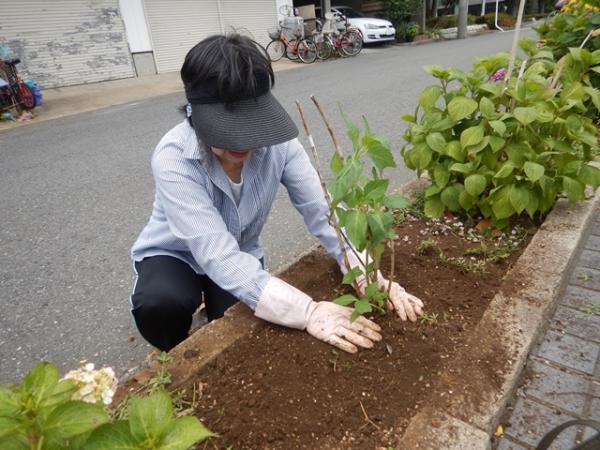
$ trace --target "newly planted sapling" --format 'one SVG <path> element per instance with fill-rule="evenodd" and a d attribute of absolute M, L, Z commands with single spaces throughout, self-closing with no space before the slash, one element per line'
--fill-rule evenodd
<path fill-rule="evenodd" d="M 356 251 L 352 260 L 358 260 L 359 264 L 355 266 L 345 274 L 342 283 L 351 285 L 358 282 L 360 295 L 345 294 L 334 301 L 340 305 L 354 305 L 353 319 L 374 310 L 384 312 L 388 294 L 387 290 L 381 291 L 377 277 L 386 244 L 396 237 L 393 226 L 394 219 L 393 210 L 407 207 L 409 203 L 404 196 L 388 194 L 389 180 L 383 176 L 384 169 L 396 166 L 389 143 L 380 137 L 372 133 L 365 118 L 365 131 L 361 134 L 357 127 L 346 115 L 342 113 L 354 151 L 345 157 L 336 152 L 331 161 L 331 167 L 334 177 L 328 185 L 328 190 L 331 195 L 331 213 L 337 217 L 339 227 L 352 249 Z M 366 175 L 367 159 L 371 164 L 370 176 Z M 393 250 L 393 243 L 389 247 Z"/>
<path fill-rule="evenodd" d="M 319 159 L 300 104 L 297 102 L 304 126 L 312 146 L 313 153 L 326 198 L 330 208 L 330 223 L 336 230 L 344 258 L 344 262 L 348 270 L 343 279 L 342 283 L 354 286 L 358 296 L 346 293 L 333 301 L 344 306 L 353 305 L 354 310 L 350 320 L 356 320 L 359 316 L 373 311 L 384 312 L 392 282 L 394 266 L 394 252 L 393 241 L 396 236 L 393 225 L 394 219 L 393 210 L 409 207 L 409 202 L 404 196 L 388 194 L 389 180 L 383 176 L 384 169 L 396 167 L 389 143 L 384 139 L 372 133 L 365 118 L 365 130 L 362 134 L 356 125 L 342 112 L 348 134 L 353 146 L 353 151 L 348 156 L 343 155 L 335 134 L 315 97 L 312 99 L 322 116 L 332 137 L 336 150 L 331 161 L 331 168 L 334 178 L 325 186 L 319 165 Z M 391 251 L 391 277 L 386 289 L 381 289 L 378 279 L 382 255 L 387 244 Z M 370 176 L 366 175 L 367 161 L 371 163 Z"/>

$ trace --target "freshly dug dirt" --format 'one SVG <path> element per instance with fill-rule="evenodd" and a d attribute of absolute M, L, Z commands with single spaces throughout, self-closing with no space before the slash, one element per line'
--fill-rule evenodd
<path fill-rule="evenodd" d="M 396 446 L 410 418 L 423 407 L 444 372 L 448 363 L 457 354 L 500 286 L 505 273 L 518 256 L 530 236 L 522 231 L 504 236 L 489 237 L 482 248 L 481 240 L 453 217 L 434 223 L 418 219 L 408 221 L 397 228 L 395 279 L 409 292 L 424 300 L 428 317 L 415 323 L 406 323 L 391 315 L 371 317 L 382 326 L 384 339 L 371 350 L 362 350 L 354 355 L 346 354 L 314 339 L 304 332 L 271 326 L 253 332 L 200 369 L 195 377 L 196 391 L 201 392 L 194 413 L 210 429 L 221 436 L 201 444 L 197 448 L 270 449 L 322 449 L 329 448 L 376 449 Z M 308 255 L 285 273 L 282 277 L 317 300 L 331 300 L 341 294 L 341 275 L 334 261 L 323 253 Z M 518 249 L 483 266 L 480 248 L 490 259 L 494 249 L 503 247 L 507 242 Z M 491 371 L 501 371 L 505 362 L 505 354 L 487 355 Z M 384 274 L 389 275 L 389 267 L 383 266 Z"/>

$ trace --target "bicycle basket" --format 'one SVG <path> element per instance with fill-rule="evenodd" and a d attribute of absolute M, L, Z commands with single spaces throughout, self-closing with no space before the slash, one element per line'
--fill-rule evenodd
<path fill-rule="evenodd" d="M 279 39 L 281 30 L 278 27 L 268 28 L 267 32 L 270 38 L 273 40 Z"/>

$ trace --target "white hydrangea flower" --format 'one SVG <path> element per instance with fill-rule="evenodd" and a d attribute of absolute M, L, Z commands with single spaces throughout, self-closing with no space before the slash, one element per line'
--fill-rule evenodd
<path fill-rule="evenodd" d="M 101 400 L 104 405 L 109 405 L 112 401 L 118 382 L 114 372 L 112 368 L 106 367 L 95 371 L 94 363 L 88 363 L 79 369 L 73 370 L 67 373 L 63 379 L 70 379 L 76 382 L 77 390 L 73 395 L 72 400 L 81 400 L 88 403 L 95 403 Z"/>

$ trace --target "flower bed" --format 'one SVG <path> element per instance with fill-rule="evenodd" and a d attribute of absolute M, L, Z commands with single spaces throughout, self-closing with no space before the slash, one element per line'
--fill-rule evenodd
<path fill-rule="evenodd" d="M 423 434 L 410 423 L 416 421 L 427 427 L 432 417 L 445 417 L 438 425 L 453 423 L 443 415 L 451 410 L 462 411 L 470 418 L 455 414 L 468 423 L 490 411 L 475 400 L 493 399 L 494 410 L 501 408 L 498 398 L 507 390 L 507 378 L 513 379 L 521 352 L 507 344 L 515 339 L 497 340 L 503 324 L 490 310 L 509 309 L 508 305 L 519 305 L 506 299 L 525 294 L 535 311 L 524 318 L 541 325 L 541 315 L 549 307 L 531 303 L 531 291 L 543 279 L 540 302 L 545 294 L 557 294 L 556 280 L 547 279 L 548 269 L 544 265 L 557 259 L 555 267 L 562 270 L 569 260 L 560 250 L 573 252 L 585 220 L 558 207 L 573 224 L 542 226 L 542 238 L 536 238 L 507 278 L 503 274 L 514 264 L 520 250 L 489 264 L 483 273 L 477 273 L 481 242 L 469 241 L 459 235 L 460 226 L 455 219 L 449 224 L 451 232 L 430 221 L 408 221 L 397 228 L 396 259 L 401 262 L 397 279 L 410 291 L 424 299 L 428 314 L 415 324 L 402 323 L 392 317 L 378 318 L 385 339 L 372 350 L 346 355 L 304 333 L 268 325 L 253 318 L 244 306 L 235 307 L 225 318 L 202 328 L 172 352 L 173 360 L 166 366 L 172 375 L 172 388 L 195 392 L 195 413 L 210 429 L 222 436 L 218 440 L 212 440 L 214 447 L 222 448 L 232 444 L 234 448 L 376 448 L 378 445 L 400 448 L 406 440 Z M 341 277 L 335 263 L 320 250 L 309 254 L 286 270 L 282 276 L 318 300 L 330 300 L 336 293 Z M 543 257 L 545 242 L 554 243 L 547 233 L 567 233 L 569 244 L 563 249 L 557 243 L 545 250 L 552 253 Z M 119 396 L 137 388 L 136 377 L 120 389 Z M 137 376 L 137 380 L 146 380 L 159 368 L 152 367 Z M 495 415 L 476 425 L 480 430 L 492 425 Z M 533 277 L 529 270 L 541 270 L 542 278 Z M 589 212 L 589 203 L 578 209 Z"/>

